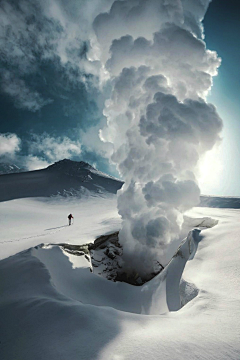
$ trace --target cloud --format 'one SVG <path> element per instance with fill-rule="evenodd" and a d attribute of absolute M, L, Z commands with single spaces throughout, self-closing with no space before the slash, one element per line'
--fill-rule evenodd
<path fill-rule="evenodd" d="M 52 64 L 56 68 L 60 68 L 65 75 L 65 81 L 73 87 L 77 85 L 88 86 L 98 86 L 101 66 L 94 50 L 88 58 L 88 53 L 94 45 L 95 36 L 91 24 L 94 18 L 99 12 L 109 8 L 111 2 L 104 0 L 88 2 L 84 0 L 78 1 L 52 0 L 34 1 L 22 0 L 17 2 L 13 0 L 2 0 L 0 6 L 0 67 L 1 71 L 0 75 L 2 83 L 1 91 L 11 97 L 16 107 L 35 111 L 39 110 L 50 102 L 51 98 L 46 98 L 42 88 L 38 85 L 37 76 L 42 73 L 46 76 L 45 68 Z M 60 91 L 59 79 L 55 79 L 56 86 Z"/>
<path fill-rule="evenodd" d="M 139 38 L 135 39 L 131 36 L 125 36 L 113 41 L 110 49 L 111 57 L 107 60 L 106 65 L 107 69 L 115 75 L 119 75 L 123 68 L 132 66 L 137 67 L 145 65 L 154 69 L 157 74 L 164 74 L 172 85 L 176 93 L 182 98 L 199 96 L 204 97 L 210 89 L 212 85 L 212 76 L 217 75 L 217 69 L 220 65 L 221 61 L 217 56 L 216 52 L 207 50 L 205 44 L 202 40 L 197 38 L 190 32 L 174 24 L 165 24 L 162 29 L 153 35 L 153 41 L 149 41 L 144 38 Z M 188 85 L 186 88 L 186 81 Z"/>
<path fill-rule="evenodd" d="M 21 158 L 21 161 L 26 169 L 30 171 L 38 170 L 41 169 L 45 168 L 50 165 L 52 164 L 52 163 L 36 156 L 29 155 Z"/>
<path fill-rule="evenodd" d="M 149 40 L 151 39 L 154 32 L 158 31 L 162 24 L 166 22 L 175 22 L 180 24 L 183 20 L 182 6 L 181 1 L 174 1 L 168 0 L 164 2 L 156 0 L 138 1 L 130 0 L 128 1 L 115 1 L 108 13 L 99 14 L 94 21 L 93 26 L 101 46 L 102 52 L 102 60 L 106 61 L 108 55 L 107 53 L 111 45 L 114 40 L 126 35 L 131 35 L 134 39 L 138 37 L 143 37 Z"/>
<path fill-rule="evenodd" d="M 100 132 L 101 128 L 105 126 L 107 121 L 103 120 L 100 122 L 95 126 L 90 127 L 87 131 L 80 131 L 81 145 L 85 147 L 86 151 L 89 151 L 94 153 L 100 156 L 110 159 L 113 152 L 113 146 L 111 142 L 104 142 L 101 138 Z"/>
<path fill-rule="evenodd" d="M 203 28 L 201 22 L 205 14 L 209 4 L 210 0 L 168 0 L 164 1 L 154 0 L 129 0 L 127 1 L 114 1 L 111 7 L 110 11 L 100 14 L 94 20 L 93 26 L 101 46 L 102 56 L 101 58 L 105 63 L 109 55 L 107 53 L 113 41 L 127 35 L 131 35 L 133 39 L 140 38 L 144 38 L 151 41 L 154 33 L 159 31 L 160 28 L 167 23 L 171 23 L 184 28 L 199 38 L 203 37 Z"/>
<path fill-rule="evenodd" d="M 16 154 L 16 153 L 20 151 L 21 141 L 16 134 L 8 133 L 6 134 L 0 134 L 0 157 L 6 158 L 13 158 Z"/>
<path fill-rule="evenodd" d="M 34 170 L 43 168 L 51 164 L 64 158 L 73 158 L 81 155 L 81 145 L 79 141 L 75 141 L 65 136 L 61 137 L 53 137 L 46 133 L 41 135 L 33 134 L 31 136 L 31 141 L 23 141 L 15 134 L 8 133 L 10 134 L 0 134 L 0 156 L 2 162 L 10 162 L 28 170 Z M 23 147 L 28 147 L 28 155 L 24 155 L 21 151 Z"/>
<path fill-rule="evenodd" d="M 9 71 L 5 70 L 6 71 L 0 71 L 1 85 L 1 89 L 4 93 L 13 98 L 14 104 L 16 108 L 25 109 L 29 110 L 33 112 L 40 110 L 44 106 L 53 102 L 53 99 L 43 99 L 41 95 L 38 92 L 31 89 L 26 85 L 25 81 L 20 79 L 15 76 Z"/>
<path fill-rule="evenodd" d="M 58 41 L 56 34 L 60 32 L 60 28 L 57 32 L 57 24 L 45 18 L 42 13 L 41 8 L 36 1 L 31 3 L 22 0 L 17 4 L 13 1 L 2 1 L 0 7 L 0 18 L 1 22 L 0 29 L 0 63 L 1 69 L 0 73 L 1 81 L 1 91 L 11 97 L 14 103 L 17 108 L 24 108 L 33 111 L 37 111 L 52 100 L 46 99 L 36 91 L 32 83 L 30 87 L 26 82 L 31 83 L 25 79 L 37 72 L 41 61 L 54 53 L 54 41 Z"/>
<path fill-rule="evenodd" d="M 81 145 L 79 141 L 73 141 L 69 138 L 65 136 L 63 137 L 52 137 L 45 133 L 41 135 L 32 134 L 32 138 L 30 143 L 29 141 L 29 153 L 34 155 L 36 157 L 44 159 L 51 163 L 58 161 L 64 158 L 70 158 L 74 156 L 79 156 L 81 153 Z"/>
<path fill-rule="evenodd" d="M 55 137 L 48 134 L 34 135 L 28 145 L 29 153 L 28 166 L 32 168 L 44 162 L 50 163 L 66 157 L 79 156 L 82 148 L 111 158 L 125 182 L 118 196 L 118 209 L 123 221 L 119 237 L 124 247 L 125 269 L 143 274 L 154 271 L 154 261 L 166 262 L 167 245 L 178 238 L 181 228 L 184 211 L 197 204 L 200 192 L 197 179 L 199 161 L 219 140 L 222 123 L 214 106 L 205 102 L 212 85 L 212 77 L 217 75 L 221 61 L 216 52 L 208 50 L 205 43 L 202 22 L 210 0 L 94 0 L 90 2 L 86 0 L 56 0 L 32 1 L 20 0 L 17 5 L 15 0 L 2 0 L 0 7 L 0 46 L 2 50 L 0 57 L 1 67 L 8 72 L 1 72 L 3 81 L 2 91 L 12 98 L 16 107 L 38 112 L 55 97 L 45 94 L 42 89 L 51 89 L 50 94 L 67 97 L 70 92 L 85 88 L 90 99 L 88 112 L 94 108 L 93 104 L 99 104 L 99 92 L 91 89 L 99 88 L 102 92 L 101 105 L 106 97 L 103 113 L 106 121 L 81 132 L 82 142 L 66 137 Z M 71 113 L 74 103 L 69 103 L 63 108 L 66 118 Z M 45 67 L 62 76 L 46 76 Z M 75 96 L 74 104 L 82 99 Z M 99 142 L 98 133 L 103 143 Z"/>
<path fill-rule="evenodd" d="M 180 141 L 199 146 L 199 152 L 210 150 L 219 139 L 219 134 L 222 129 L 222 121 L 216 111 L 216 108 L 211 104 L 206 103 L 203 99 L 195 100 L 187 99 L 183 102 L 179 102 L 177 98 L 173 95 L 157 92 L 154 96 L 154 102 L 149 104 L 146 109 L 146 116 L 142 116 L 139 123 L 139 127 L 142 135 L 147 137 L 146 141 L 149 144 L 157 139 L 165 139 L 168 141 Z"/>

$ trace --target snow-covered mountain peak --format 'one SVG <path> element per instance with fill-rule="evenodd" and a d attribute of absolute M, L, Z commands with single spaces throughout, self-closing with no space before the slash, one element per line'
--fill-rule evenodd
<path fill-rule="evenodd" d="M 92 176 L 92 174 L 99 176 L 103 178 L 111 179 L 119 182 L 120 180 L 114 177 L 100 171 L 88 163 L 83 161 L 75 161 L 67 159 L 63 159 L 51 165 L 46 168 L 48 171 L 57 171 L 69 176 L 82 177 L 80 178 L 84 177 L 84 181 L 88 181 Z"/>
<path fill-rule="evenodd" d="M 114 194 L 120 189 L 123 183 L 121 181 L 99 171 L 84 161 L 78 162 L 64 159 L 44 169 L 14 174 L 1 175 L 0 180 L 0 201 L 5 201 L 19 198 L 34 197 L 66 196 L 80 196 L 85 195 L 109 193 Z"/>
<path fill-rule="evenodd" d="M 96 169 L 89 164 L 83 161 L 81 161 L 79 162 L 67 159 L 63 159 L 47 167 L 49 168 L 46 169 L 53 170 L 57 170 L 61 171 L 65 173 L 66 172 L 68 173 L 69 171 L 77 173 L 78 172 L 84 170 L 92 170 L 97 171 Z"/>

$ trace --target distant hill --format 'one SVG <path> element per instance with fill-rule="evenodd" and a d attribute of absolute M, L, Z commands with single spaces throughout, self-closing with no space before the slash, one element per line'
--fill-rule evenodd
<path fill-rule="evenodd" d="M 26 171 L 12 164 L 6 164 L 0 163 L 0 201 L 4 201 L 21 198 L 32 197 L 48 197 L 56 195 L 69 196 L 75 196 L 90 192 L 93 194 L 109 193 L 116 194 L 118 190 L 122 187 L 123 182 L 117 179 L 99 171 L 89 164 L 82 161 L 78 162 L 66 159 L 64 159 L 53 164 L 44 169 L 33 171 Z M 229 208 L 240 209 L 240 197 L 223 197 L 209 196 L 201 195 L 199 207 Z"/>
<path fill-rule="evenodd" d="M 4 201 L 21 198 L 32 197 L 47 197 L 60 194 L 69 196 L 74 195 L 80 195 L 88 192 L 101 194 L 102 193 L 110 193 L 114 194 L 122 187 L 123 182 L 99 171 L 84 161 L 78 162 L 64 159 L 44 169 L 32 171 L 0 175 L 0 201 Z"/>
<path fill-rule="evenodd" d="M 201 199 L 200 204 L 197 206 L 202 207 L 222 208 L 228 208 L 239 209 L 240 207 L 240 197 L 226 197 L 208 196 L 202 195 L 200 199 Z"/>

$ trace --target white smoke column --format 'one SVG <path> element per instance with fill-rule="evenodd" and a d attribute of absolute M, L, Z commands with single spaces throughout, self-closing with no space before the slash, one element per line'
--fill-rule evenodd
<path fill-rule="evenodd" d="M 221 61 L 215 52 L 207 50 L 203 37 L 202 20 L 209 4 L 209 0 L 130 0 L 114 2 L 109 13 L 100 14 L 94 21 L 94 29 L 99 43 L 102 64 L 109 73 L 112 84 L 111 98 L 106 103 L 104 112 L 108 125 L 101 133 L 102 140 L 114 144 L 112 159 L 116 164 L 125 182 L 118 196 L 118 208 L 123 220 L 119 238 L 124 247 L 125 270 L 137 272 L 141 275 L 152 272 L 157 261 L 165 264 L 168 245 L 178 238 L 183 219 L 183 212 L 198 204 L 200 192 L 195 175 L 199 158 L 217 142 L 222 128 L 222 122 L 213 105 L 207 103 L 205 99 L 212 85 L 212 78 L 216 73 Z"/>

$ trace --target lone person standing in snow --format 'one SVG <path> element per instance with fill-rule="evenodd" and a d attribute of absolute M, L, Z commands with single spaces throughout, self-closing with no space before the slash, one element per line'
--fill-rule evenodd
<path fill-rule="evenodd" d="M 71 225 L 71 219 L 75 218 L 71 215 L 73 214 L 70 214 L 68 215 L 69 225 Z"/>

